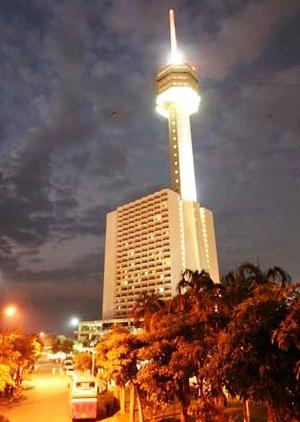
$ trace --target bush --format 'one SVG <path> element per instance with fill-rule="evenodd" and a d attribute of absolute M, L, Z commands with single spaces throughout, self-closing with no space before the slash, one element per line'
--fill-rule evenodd
<path fill-rule="evenodd" d="M 118 409 L 119 411 L 119 405 L 118 401 L 111 392 L 103 392 L 105 393 L 101 393 L 98 397 L 98 401 L 97 410 L 98 418 L 103 419 L 114 414 Z"/>

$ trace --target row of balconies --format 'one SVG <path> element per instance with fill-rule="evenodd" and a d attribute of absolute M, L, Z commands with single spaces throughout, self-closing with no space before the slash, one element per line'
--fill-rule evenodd
<path fill-rule="evenodd" d="M 123 252 L 121 248 L 118 248 L 117 253 L 116 251 L 117 258 L 124 259 L 128 260 L 136 257 L 137 258 L 148 258 L 152 257 L 156 250 L 161 250 L 161 254 L 169 254 L 170 250 L 170 246 L 169 243 L 163 242 L 157 242 L 155 245 L 151 244 L 142 244 L 138 245 L 139 247 L 140 248 L 136 248 L 134 254 L 129 254 L 129 253 L 125 251 Z M 159 255 L 154 255 L 157 256 Z"/>
<path fill-rule="evenodd" d="M 128 213 L 128 215 L 119 215 L 118 213 L 117 218 L 118 222 L 128 224 L 139 223 L 143 224 L 151 222 L 156 222 L 160 221 L 169 217 L 169 214 L 168 209 L 163 209 L 165 210 L 160 210 L 148 211 L 144 213 L 136 212 Z"/>
<path fill-rule="evenodd" d="M 159 239 L 156 246 L 152 241 L 148 244 L 147 242 L 134 242 L 134 244 L 132 244 L 130 249 L 124 251 L 125 253 L 129 251 L 134 249 L 135 254 L 144 253 L 148 251 L 148 253 L 153 252 L 153 250 L 163 250 L 165 251 L 170 249 L 169 246 L 169 242 L 167 242 L 165 238 L 163 239 Z M 117 243 L 117 253 L 119 253 L 123 251 L 123 244 L 124 243 L 121 242 Z M 163 240 L 163 245 L 162 243 Z"/>
<path fill-rule="evenodd" d="M 123 297 L 121 296 L 125 293 L 130 296 L 138 294 L 141 291 L 147 290 L 150 287 L 162 288 L 162 287 L 166 290 L 167 290 L 171 289 L 161 283 L 150 283 L 146 286 L 142 286 L 136 287 L 133 289 L 131 287 L 127 286 L 123 286 L 118 289 L 116 289 L 116 293 L 115 296 L 118 297 Z"/>
<path fill-rule="evenodd" d="M 164 237 L 159 237 L 151 239 L 143 240 L 145 239 L 139 240 L 141 239 L 132 239 L 134 244 L 129 248 L 124 250 L 123 243 L 124 245 L 124 241 L 128 240 L 128 238 L 125 239 L 121 241 L 121 240 L 117 241 L 117 250 L 119 254 L 121 250 L 126 254 L 127 253 L 134 248 L 135 251 L 144 249 L 143 250 L 147 249 L 151 250 L 164 247 L 168 247 L 170 242 L 169 243 L 170 238 L 165 235 Z"/>
<path fill-rule="evenodd" d="M 124 278 L 127 276 L 135 274 L 140 274 L 141 277 L 144 276 L 148 275 L 152 273 L 159 274 L 167 272 L 170 268 L 170 263 L 163 263 L 156 266 L 153 262 L 147 266 L 141 265 L 139 265 L 140 269 L 136 268 L 139 266 L 129 267 L 125 267 L 125 266 L 121 268 L 116 271 L 116 276 L 119 278 Z M 149 272 L 146 275 L 145 272 Z M 143 276 L 142 272 L 144 272 Z"/>
<path fill-rule="evenodd" d="M 142 265 L 147 264 L 152 266 L 156 263 L 160 263 L 166 265 L 170 264 L 166 260 L 170 259 L 170 254 L 168 253 L 164 253 L 164 254 L 160 256 L 155 258 L 151 257 L 145 257 L 141 258 L 137 257 L 134 259 L 130 260 L 125 258 L 119 257 L 117 260 L 117 271 L 125 267 L 129 267 L 131 268 L 136 266 L 137 265 Z"/>
<path fill-rule="evenodd" d="M 134 286 L 134 288 L 145 287 L 154 284 L 160 285 L 160 286 L 169 284 L 171 280 L 171 276 L 170 271 L 166 271 L 166 272 L 157 273 L 153 274 L 149 274 L 146 276 L 140 276 L 140 278 L 135 278 L 133 275 L 129 276 L 127 280 L 124 277 L 116 279 L 116 287 L 120 288 L 120 287 L 124 286 L 124 287 L 128 286 L 130 288 Z M 160 277 L 163 276 L 163 278 Z"/>
<path fill-rule="evenodd" d="M 166 290 L 170 290 L 165 287 L 167 284 L 171 284 L 169 279 L 168 283 L 161 284 L 157 283 L 153 283 L 149 284 L 149 283 L 142 285 L 136 286 L 135 285 L 133 289 L 132 286 L 127 286 L 129 287 L 123 286 L 116 286 L 115 293 L 115 297 L 120 297 L 124 295 L 124 294 L 129 295 L 127 294 L 132 295 L 136 294 L 138 295 L 142 292 L 146 291 L 151 287 L 162 288 L 162 287 Z"/>
<path fill-rule="evenodd" d="M 152 262 L 150 263 L 136 264 L 133 266 L 123 266 L 123 269 L 127 271 L 127 275 L 134 274 L 138 272 L 140 275 L 140 277 L 145 277 L 150 275 L 152 270 L 153 274 L 160 274 L 163 272 L 167 271 L 170 267 L 169 265 L 165 265 L 161 262 L 155 263 L 156 262 Z M 148 274 L 141 275 L 141 271 L 148 272 Z M 118 276 L 116 277 L 121 277 L 121 275 L 120 270 L 116 275 Z"/>
<path fill-rule="evenodd" d="M 126 224 L 122 225 L 118 224 L 117 234 L 120 234 L 126 232 L 133 232 L 143 234 L 149 232 L 150 228 L 152 232 L 152 230 L 161 230 L 168 229 L 169 227 L 169 219 L 165 218 L 167 219 L 156 221 L 158 222 L 146 222 L 142 224 L 137 225 L 131 224 Z"/>
<path fill-rule="evenodd" d="M 116 286 L 118 287 L 125 286 L 144 287 L 149 285 L 149 283 L 155 283 L 160 285 L 167 284 L 171 281 L 171 277 L 170 270 L 167 270 L 167 271 L 159 273 L 144 275 L 139 278 L 136 276 L 132 275 L 128 275 L 127 281 L 125 277 L 117 277 L 116 282 Z M 164 279 L 160 278 L 160 276 L 164 276 Z M 127 284 L 126 285 L 123 283 L 127 282 Z"/>
<path fill-rule="evenodd" d="M 170 253 L 170 244 L 165 241 L 161 241 L 153 244 L 151 243 L 143 243 L 139 244 L 135 250 L 135 251 L 134 255 L 128 255 L 128 253 L 124 252 L 122 252 L 122 250 L 119 246 L 116 253 L 117 259 L 123 259 L 127 260 L 132 257 L 150 257 L 157 250 L 163 250 L 163 253 Z"/>
<path fill-rule="evenodd" d="M 168 262 L 166 262 L 167 259 L 171 259 L 169 254 L 165 254 L 158 260 L 153 260 L 153 258 L 147 258 L 131 260 L 131 261 L 125 258 L 121 258 L 117 259 L 117 271 L 121 269 L 126 267 L 131 268 L 142 265 L 142 266 L 147 265 L 151 266 L 155 266 L 156 264 L 160 265 L 168 265 Z"/>
<path fill-rule="evenodd" d="M 161 203 L 165 198 L 165 201 L 168 197 L 168 193 L 166 192 L 163 192 L 152 195 L 149 195 L 140 199 L 124 205 L 118 208 L 121 210 L 124 210 L 129 208 L 132 207 L 142 206 L 146 203 L 152 203 L 157 202 Z"/>
<path fill-rule="evenodd" d="M 118 223 L 123 224 L 128 224 L 139 223 L 144 224 L 152 222 L 158 222 L 169 217 L 169 214 L 167 208 L 166 210 L 156 211 L 148 211 L 145 213 L 128 213 L 128 215 L 117 215 L 117 219 Z"/>
<path fill-rule="evenodd" d="M 131 279 L 132 280 L 134 284 L 141 283 L 146 283 L 146 284 L 151 280 L 155 281 L 156 280 L 162 280 L 158 278 L 162 275 L 163 275 L 167 278 L 168 276 L 169 278 L 170 268 L 165 268 L 167 269 L 160 269 L 160 271 L 156 271 L 155 269 L 152 271 L 150 270 L 144 271 L 149 273 L 147 274 L 143 274 L 140 272 L 129 272 L 125 275 L 117 274 L 116 277 L 116 283 L 123 283 L 127 281 L 128 283 Z"/>
<path fill-rule="evenodd" d="M 161 252 L 160 255 L 165 254 L 169 254 L 170 252 L 170 247 L 169 243 L 163 242 L 157 242 L 158 244 L 153 245 L 152 243 L 150 244 L 145 243 L 136 245 L 136 247 L 134 251 L 134 254 L 130 255 L 129 256 L 127 251 L 122 251 L 122 249 L 118 244 L 118 248 L 116 254 L 118 258 L 127 258 L 133 256 L 133 257 L 142 258 L 147 258 L 155 255 L 152 255 L 158 250 Z M 155 254 L 156 257 L 159 254 Z"/>
<path fill-rule="evenodd" d="M 118 231 L 117 229 L 118 234 L 120 234 L 126 232 L 133 232 L 143 234 L 149 232 L 149 229 L 156 230 L 161 230 L 168 229 L 169 227 L 169 219 L 168 218 L 164 219 L 163 219 L 156 222 L 146 222 L 142 224 L 142 222 L 140 225 L 136 224 L 128 224 L 124 225 L 118 224 Z"/>
<path fill-rule="evenodd" d="M 153 255 L 154 251 L 160 250 L 161 254 L 170 252 L 170 246 L 167 238 L 159 239 L 156 243 L 152 241 L 146 243 L 137 242 L 135 245 L 134 250 L 130 249 L 126 250 L 125 251 L 122 244 L 117 244 L 117 251 L 116 253 L 117 257 L 125 257 L 129 258 L 134 257 L 149 257 Z"/>
<path fill-rule="evenodd" d="M 136 209 L 140 208 L 141 209 L 151 206 L 153 207 L 158 206 L 160 207 L 164 202 L 167 202 L 168 198 L 167 192 L 163 194 L 152 197 L 147 198 L 146 196 L 142 201 L 137 201 L 124 205 L 123 206 L 118 208 L 118 212 L 121 213 L 125 213 L 129 210 Z"/>
<path fill-rule="evenodd" d="M 168 265 L 160 265 L 160 268 L 154 266 L 148 267 L 143 268 L 139 271 L 129 269 L 124 271 L 124 268 L 122 272 L 122 270 L 117 270 L 116 275 L 117 280 L 125 280 L 129 278 L 134 279 L 147 280 L 151 275 L 152 277 L 155 275 L 157 276 L 164 275 L 168 276 L 171 270 L 170 267 L 169 263 Z"/>
<path fill-rule="evenodd" d="M 145 257 L 141 258 L 135 257 L 137 258 L 131 260 L 123 258 L 119 258 L 117 261 L 117 271 L 119 271 L 126 266 L 127 267 L 133 268 L 137 265 L 141 265 L 148 264 L 152 266 L 156 263 L 160 263 L 163 265 L 170 265 L 170 255 L 166 253 L 166 254 L 161 255 L 156 257 Z M 134 265 L 131 264 L 133 263 Z"/>
<path fill-rule="evenodd" d="M 129 249 L 130 249 L 129 246 L 124 246 L 131 241 L 135 246 L 135 244 L 144 243 L 155 243 L 155 241 L 159 242 L 163 241 L 165 242 L 169 240 L 169 235 L 157 233 L 155 237 L 153 233 L 150 237 L 131 235 L 133 234 L 124 235 L 121 237 L 117 238 L 117 246 L 122 247 L 122 249 L 125 247 Z"/>
<path fill-rule="evenodd" d="M 154 216 L 159 214 L 164 215 L 168 215 L 168 207 L 157 207 L 149 206 L 139 209 L 134 208 L 130 210 L 129 209 L 126 213 L 118 212 L 117 213 L 118 219 L 124 220 L 135 217 L 150 219 L 151 218 L 153 219 Z"/>
<path fill-rule="evenodd" d="M 136 294 L 140 292 L 142 289 L 142 291 L 146 290 L 150 287 L 155 287 L 159 288 L 164 287 L 167 291 L 169 288 L 170 282 L 170 278 L 169 280 L 164 280 L 164 283 L 158 281 L 154 282 L 140 283 L 139 284 L 135 283 L 131 285 L 123 286 L 119 284 L 117 284 L 115 291 L 116 296 L 119 296 L 126 292 L 130 294 Z"/>
<path fill-rule="evenodd" d="M 169 219 L 165 219 L 158 222 L 154 222 L 141 225 L 138 227 L 127 225 L 122 226 L 118 226 L 117 232 L 117 236 L 121 236 L 125 234 L 131 234 L 133 233 L 141 235 L 145 235 L 153 231 L 161 231 L 170 229 L 169 224 Z"/>
<path fill-rule="evenodd" d="M 122 250 L 125 250 L 129 251 L 133 249 L 135 249 L 136 244 L 145 243 L 149 242 L 152 243 L 156 241 L 163 241 L 161 240 L 168 241 L 170 238 L 169 233 L 166 233 L 166 230 L 162 231 L 161 230 L 159 231 L 154 231 L 148 232 L 148 234 L 149 235 L 136 233 L 137 234 L 127 234 L 127 233 L 117 237 L 117 241 L 116 242 L 118 247 L 122 247 Z"/>
<path fill-rule="evenodd" d="M 144 209 L 132 209 L 125 213 L 119 213 L 118 211 L 117 216 L 118 220 L 122 220 L 122 221 L 130 219 L 137 220 L 152 220 L 153 222 L 154 218 L 155 218 L 159 216 L 164 217 L 169 215 L 169 211 L 167 207 L 162 208 L 160 207 L 158 208 L 148 207 Z"/>
<path fill-rule="evenodd" d="M 129 267 L 131 268 L 136 266 L 137 265 L 142 265 L 147 264 L 153 266 L 155 262 L 156 263 L 167 263 L 166 260 L 171 258 L 169 253 L 167 253 L 158 258 L 161 258 L 159 259 L 155 259 L 152 257 L 146 257 L 140 258 L 136 257 L 136 258 L 130 260 L 124 257 L 121 257 L 117 258 L 117 270 L 118 270 L 124 267 Z"/>
<path fill-rule="evenodd" d="M 147 264 L 153 267 L 156 263 L 164 265 L 169 265 L 169 262 L 170 256 L 169 254 L 165 254 L 160 257 L 157 257 L 160 259 L 148 258 L 143 258 L 139 259 L 137 258 L 134 260 L 130 260 L 123 258 L 119 258 L 117 261 L 117 271 L 118 271 L 125 267 L 133 268 L 138 265 L 142 265 Z"/>

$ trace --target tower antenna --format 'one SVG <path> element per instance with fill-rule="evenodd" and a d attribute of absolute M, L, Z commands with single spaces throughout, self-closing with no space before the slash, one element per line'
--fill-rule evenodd
<path fill-rule="evenodd" d="M 176 36 L 175 19 L 175 14 L 173 9 L 170 9 L 169 12 L 170 32 L 171 52 L 171 63 L 176 63 L 177 59 L 178 59 L 177 42 Z"/>
<path fill-rule="evenodd" d="M 176 32 L 175 23 L 175 13 L 173 9 L 169 10 L 170 30 L 171 50 L 171 55 L 169 63 L 173 64 L 177 64 L 182 63 L 182 58 L 177 48 Z"/>

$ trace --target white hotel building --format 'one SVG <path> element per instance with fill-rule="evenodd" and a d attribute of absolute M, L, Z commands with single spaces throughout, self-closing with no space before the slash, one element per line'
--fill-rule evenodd
<path fill-rule="evenodd" d="M 155 292 L 166 300 L 176 293 L 176 287 L 182 272 L 186 269 L 196 270 L 207 269 L 215 282 L 219 281 L 219 273 L 213 217 L 212 211 L 200 206 L 197 199 L 190 121 L 190 115 L 198 111 L 200 99 L 198 77 L 195 69 L 192 65 L 183 62 L 177 49 L 173 11 L 170 10 L 171 56 L 169 63 L 158 72 L 156 80 L 157 92 L 156 104 L 158 113 L 168 119 L 171 181 L 171 189 L 164 189 L 119 207 L 107 215 L 106 230 L 103 302 L 103 319 L 127 317 L 135 301 L 142 292 Z"/>

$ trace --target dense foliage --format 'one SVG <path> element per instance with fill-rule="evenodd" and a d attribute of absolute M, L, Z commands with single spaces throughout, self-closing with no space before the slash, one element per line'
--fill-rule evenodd
<path fill-rule="evenodd" d="M 53 353 L 63 352 L 64 353 L 68 354 L 72 352 L 74 344 L 74 341 L 71 339 L 63 335 L 58 335 L 60 336 L 53 337 L 51 340 L 51 348 Z"/>
<path fill-rule="evenodd" d="M 41 344 L 38 340 L 38 338 L 32 335 L 26 335 L 17 331 L 12 331 L 8 332 L 1 332 L 0 335 L 1 340 L 0 343 L 0 392 L 3 393 L 9 394 L 13 392 L 13 388 L 19 386 L 21 383 L 23 378 L 24 372 L 31 369 L 41 352 Z"/>
<path fill-rule="evenodd" d="M 141 398 L 153 408 L 163 408 L 172 403 L 175 397 L 180 404 L 182 421 L 186 421 L 189 414 L 204 422 L 225 421 L 224 408 L 228 395 L 240 397 L 243 404 L 252 401 L 267 404 L 269 409 L 269 421 L 276 422 L 290 421 L 300 417 L 300 390 L 299 386 L 300 364 L 300 312 L 299 285 L 290 285 L 290 278 L 282 269 L 275 267 L 264 272 L 252 264 L 246 264 L 225 276 L 220 284 L 214 283 L 207 272 L 185 271 L 178 285 L 178 294 L 170 300 L 164 302 L 155 294 L 141 296 L 133 311 L 135 319 L 144 321 L 144 331 L 135 335 L 117 327 L 101 341 L 97 348 L 97 363 L 104 371 L 108 379 L 113 379 L 118 385 L 133 384 Z M 196 400 L 191 404 L 191 387 L 196 391 Z M 244 405 L 246 421 L 248 406 Z"/>
<path fill-rule="evenodd" d="M 84 353 L 78 353 L 74 355 L 74 362 L 76 369 L 84 371 L 85 370 L 90 370 L 92 367 L 92 356 L 91 354 L 87 352 L 82 352 Z"/>

